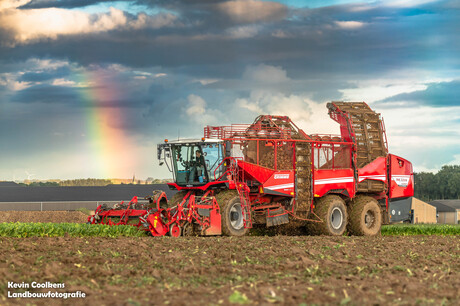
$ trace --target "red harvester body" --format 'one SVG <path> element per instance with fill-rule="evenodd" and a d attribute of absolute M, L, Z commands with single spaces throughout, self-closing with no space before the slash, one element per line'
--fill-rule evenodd
<path fill-rule="evenodd" d="M 237 124 L 229 126 L 207 126 L 204 130 L 204 138 L 197 140 L 186 139 L 158 144 L 158 157 L 173 173 L 175 181 L 168 186 L 179 191 L 173 199 L 166 203 L 164 194 L 158 193 L 148 200 L 154 204 L 140 212 L 132 209 L 128 214 L 132 216 L 144 215 L 136 225 L 158 235 L 169 233 L 174 236 L 195 233 L 206 235 L 245 235 L 254 223 L 269 226 L 284 224 L 296 219 L 308 223 L 311 230 L 322 234 L 341 235 L 348 229 L 349 233 L 357 235 L 375 235 L 379 233 L 381 225 L 389 222 L 388 205 L 390 200 L 414 196 L 412 164 L 404 158 L 388 153 L 386 134 L 383 119 L 363 102 L 333 102 L 327 104 L 330 117 L 340 124 L 340 135 L 307 134 L 296 126 L 287 116 L 260 115 L 252 124 Z M 106 215 L 116 216 L 115 210 L 109 210 Z M 96 212 L 96 216 L 100 218 L 103 214 Z M 152 223 L 156 220 L 158 231 Z M 164 229 L 158 225 L 160 221 Z"/>

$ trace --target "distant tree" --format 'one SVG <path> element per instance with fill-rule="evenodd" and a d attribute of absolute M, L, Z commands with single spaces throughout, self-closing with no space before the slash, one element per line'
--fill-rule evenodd
<path fill-rule="evenodd" d="M 40 181 L 39 186 L 53 186 L 55 187 L 60 185 L 56 182 L 41 182 Z"/>
<path fill-rule="evenodd" d="M 429 201 L 437 199 L 460 199 L 460 165 L 455 165 L 451 166 L 445 165 L 436 174 L 423 172 L 418 173 L 414 173 L 415 179 L 415 196 L 425 201 Z"/>
<path fill-rule="evenodd" d="M 433 189 L 432 191 L 434 184 L 435 186 L 435 175 L 432 173 L 422 172 L 420 173 L 416 173 L 414 174 L 415 186 L 415 197 L 416 197 L 424 201 L 428 201 L 431 200 L 430 196 L 432 195 Z"/>
<path fill-rule="evenodd" d="M 87 179 L 83 179 L 65 180 L 60 182 L 58 186 L 104 186 L 108 185 L 112 183 L 110 180 L 104 179 L 99 179 L 89 178 Z"/>
<path fill-rule="evenodd" d="M 58 186 L 60 185 L 56 182 L 51 182 L 47 181 L 43 182 L 36 181 L 38 182 L 32 182 L 28 184 L 20 183 L 19 185 L 23 186 L 38 187 L 47 187 L 54 186 Z"/>

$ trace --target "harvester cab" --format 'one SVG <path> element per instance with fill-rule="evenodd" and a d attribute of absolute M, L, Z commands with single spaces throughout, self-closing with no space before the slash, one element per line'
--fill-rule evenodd
<path fill-rule="evenodd" d="M 223 140 L 211 140 L 202 138 L 201 140 L 187 139 L 171 141 L 165 140 L 165 142 L 158 145 L 158 159 L 161 165 L 166 164 L 168 168 L 173 174 L 174 182 L 177 187 L 184 187 L 188 188 L 193 187 L 203 186 L 218 179 L 222 176 L 223 170 L 222 162 L 224 158 L 223 144 Z"/>

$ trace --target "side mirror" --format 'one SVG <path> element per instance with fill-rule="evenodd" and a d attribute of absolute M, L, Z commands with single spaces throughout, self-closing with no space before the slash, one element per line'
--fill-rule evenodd
<path fill-rule="evenodd" d="M 161 166 L 165 163 L 163 161 L 159 163 L 159 166 Z"/>

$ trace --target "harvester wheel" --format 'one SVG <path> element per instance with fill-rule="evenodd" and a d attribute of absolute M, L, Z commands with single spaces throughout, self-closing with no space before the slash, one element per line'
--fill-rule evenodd
<path fill-rule="evenodd" d="M 185 223 L 182 228 L 182 235 L 185 236 L 192 236 L 194 235 L 194 231 L 193 224 L 189 223 Z"/>
<path fill-rule="evenodd" d="M 169 229 L 169 233 L 171 237 L 175 237 L 176 238 L 181 236 L 181 232 L 182 232 L 181 228 L 178 224 L 174 223 L 172 224 L 171 224 Z"/>
<path fill-rule="evenodd" d="M 318 200 L 315 204 L 314 213 L 324 222 L 312 223 L 307 226 L 313 233 L 317 234 L 321 234 L 335 236 L 339 236 L 343 235 L 346 229 L 347 223 L 347 212 L 345 204 L 343 199 L 338 196 L 334 195 L 326 195 Z"/>
<path fill-rule="evenodd" d="M 248 233 L 249 229 L 244 227 L 243 213 L 243 209 L 239 195 L 236 191 L 225 191 L 216 195 L 216 199 L 218 203 L 220 208 L 221 218 L 222 233 L 227 236 L 243 236 Z"/>
<path fill-rule="evenodd" d="M 352 235 L 365 236 L 374 236 L 379 234 L 381 229 L 382 219 L 382 213 L 377 201 L 373 198 L 368 196 L 357 196 L 350 204 L 349 209 L 349 221 L 348 230 Z"/>

